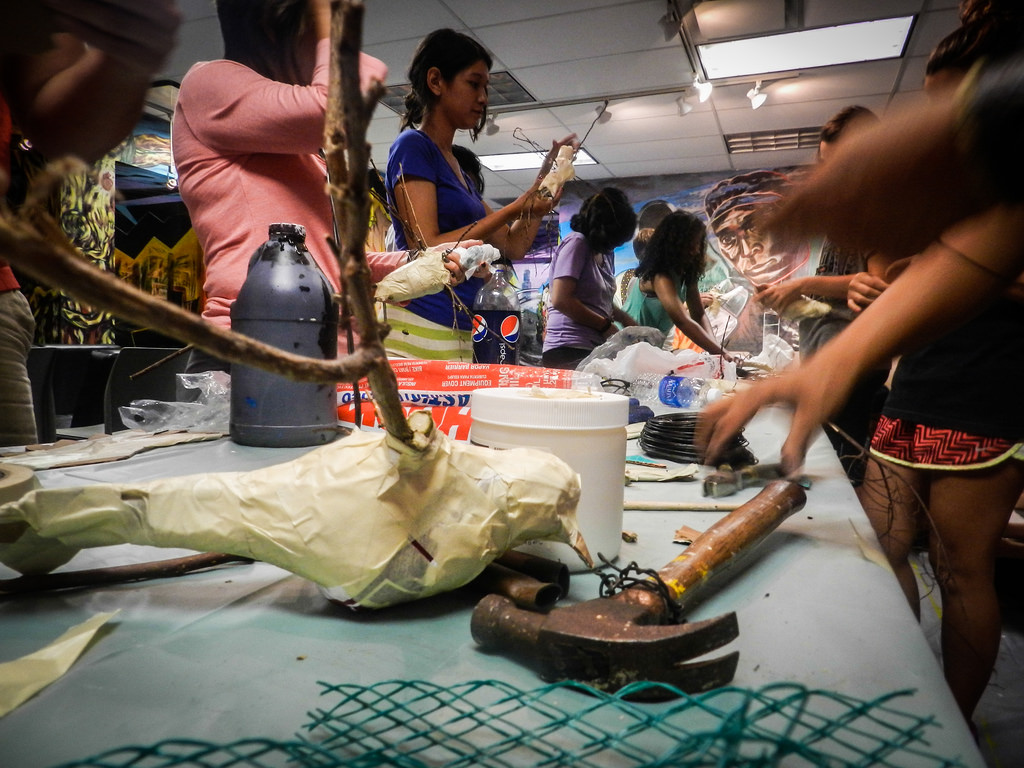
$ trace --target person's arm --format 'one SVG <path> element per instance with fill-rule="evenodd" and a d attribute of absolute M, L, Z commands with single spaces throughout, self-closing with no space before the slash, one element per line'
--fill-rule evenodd
<path fill-rule="evenodd" d="M 557 205 L 561 194 L 555 198 L 545 198 L 537 194 L 543 176 L 560 147 L 575 141 L 575 134 L 560 141 L 554 142 L 538 176 L 533 185 L 513 202 L 496 211 L 484 204 L 485 216 L 465 227 L 442 233 L 439 228 L 436 184 L 431 180 L 402 173 L 394 185 L 395 204 L 408 242 L 429 246 L 448 241 L 479 239 L 497 247 L 509 259 L 521 259 L 534 240 L 545 214 Z"/>
<path fill-rule="evenodd" d="M 815 275 L 783 281 L 772 285 L 756 287 L 758 302 L 767 307 L 781 313 L 792 303 L 806 296 L 819 296 L 838 299 L 846 297 L 853 275 Z"/>
<path fill-rule="evenodd" d="M 937 338 L 981 311 L 1024 269 L 1024 206 L 999 206 L 955 226 L 911 262 L 904 272 L 840 334 L 824 346 L 806 363 L 757 384 L 727 400 L 711 405 L 703 412 L 700 439 L 705 448 L 708 462 L 721 455 L 731 437 L 738 433 L 762 406 L 783 402 L 794 407 L 792 425 L 780 456 L 788 472 L 797 473 L 816 429 L 838 411 L 860 377 L 900 353 Z"/>
<path fill-rule="evenodd" d="M 652 283 L 656 296 L 677 328 L 693 341 L 707 351 L 713 354 L 723 354 L 724 350 L 713 337 L 700 323 L 692 319 L 686 307 L 680 299 L 678 282 L 669 275 L 663 273 L 659 273 L 653 276 Z M 691 305 L 691 299 L 688 295 L 686 304 Z M 696 302 L 700 303 L 698 292 Z M 693 289 L 696 294 L 696 286 Z"/>
<path fill-rule="evenodd" d="M 853 312 L 859 312 L 874 302 L 887 287 L 895 275 L 887 275 L 889 268 L 899 261 L 876 251 L 871 253 L 866 260 L 866 271 L 853 274 L 847 293 L 847 305 Z"/>
<path fill-rule="evenodd" d="M 512 203 L 496 211 L 492 211 L 485 205 L 486 215 L 473 223 L 455 230 L 440 232 L 438 221 L 437 188 L 433 181 L 404 174 L 396 184 L 394 192 L 398 218 L 404 228 L 407 242 L 428 247 L 445 242 L 475 239 L 488 242 L 504 252 L 504 231 L 512 221 L 518 217 L 526 200 L 525 194 Z"/>
<path fill-rule="evenodd" d="M 240 64 L 232 62 L 216 62 L 193 68 L 184 79 L 179 99 L 190 129 L 203 144 L 215 151 L 226 155 L 251 153 L 316 154 L 323 145 L 331 41 L 322 38 L 317 44 L 312 83 L 305 87 L 271 80 Z"/>
<path fill-rule="evenodd" d="M 174 0 L 155 0 L 143 3 L 132 0 L 47 0 L 48 9 L 55 31 L 52 49 L 33 55 L 5 56 L 0 63 L 3 90 L 16 121 L 39 150 L 47 155 L 75 154 L 89 161 L 97 159 L 131 132 L 141 115 L 143 99 L 154 74 L 159 70 L 175 42 L 180 15 Z"/>

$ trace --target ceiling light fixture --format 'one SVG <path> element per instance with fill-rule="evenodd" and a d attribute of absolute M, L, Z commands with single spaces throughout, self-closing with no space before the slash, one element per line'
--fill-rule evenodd
<path fill-rule="evenodd" d="M 698 93 L 699 102 L 704 103 L 710 98 L 713 88 L 713 84 L 697 75 L 694 80 L 694 86 Z"/>
<path fill-rule="evenodd" d="M 679 116 L 684 116 L 692 111 L 694 107 L 687 99 L 685 94 L 678 97 L 676 100 Z"/>
<path fill-rule="evenodd" d="M 535 170 L 540 168 L 545 159 L 547 153 L 542 151 L 531 151 L 526 152 L 506 153 L 480 156 L 480 161 L 483 166 L 492 171 L 496 172 L 522 170 Z M 589 165 L 594 165 L 598 162 L 583 148 L 579 148 L 573 161 L 574 166 Z"/>
<path fill-rule="evenodd" d="M 496 115 L 492 113 L 488 115 L 485 125 L 484 130 L 485 135 L 492 136 L 496 134 L 500 131 L 500 127 L 496 123 Z"/>
<path fill-rule="evenodd" d="M 752 109 L 756 110 L 757 109 L 764 104 L 767 98 L 767 94 L 762 91 L 762 81 L 758 80 L 753 88 L 752 88 L 747 92 L 746 97 L 750 100 Z"/>
<path fill-rule="evenodd" d="M 914 22 L 915 16 L 904 16 L 828 27 L 809 29 L 779 34 L 703 44 L 696 46 L 704 73 L 711 78 L 747 77 L 770 73 L 900 57 L 904 53 Z"/>

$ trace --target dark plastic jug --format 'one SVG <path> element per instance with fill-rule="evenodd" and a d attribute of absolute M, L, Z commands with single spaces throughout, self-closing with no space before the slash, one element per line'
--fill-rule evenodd
<path fill-rule="evenodd" d="M 246 279 L 230 311 L 233 330 L 282 350 L 317 359 L 337 358 L 338 309 L 332 298 L 331 285 L 305 246 L 305 229 L 300 224 L 270 224 L 269 239 L 251 257 Z M 305 446 L 327 443 L 338 437 L 336 385 L 299 382 L 254 367 L 232 364 L 230 435 L 234 441 L 243 445 L 278 447 Z"/>

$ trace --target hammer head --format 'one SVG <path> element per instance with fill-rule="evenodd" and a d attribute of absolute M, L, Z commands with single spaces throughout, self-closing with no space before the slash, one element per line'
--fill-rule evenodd
<path fill-rule="evenodd" d="M 666 683 L 691 694 L 726 685 L 733 679 L 738 661 L 738 652 L 706 660 L 693 660 L 728 643 L 739 635 L 735 612 L 700 622 L 675 624 L 653 602 L 662 598 L 645 591 L 627 590 L 613 597 L 590 600 L 543 614 L 519 609 L 509 600 L 497 595 L 486 596 L 476 607 L 470 624 L 474 639 L 486 650 L 500 651 L 518 658 L 548 681 L 575 680 L 609 693 L 640 680 Z M 646 695 L 663 697 L 666 691 L 651 689 Z"/>

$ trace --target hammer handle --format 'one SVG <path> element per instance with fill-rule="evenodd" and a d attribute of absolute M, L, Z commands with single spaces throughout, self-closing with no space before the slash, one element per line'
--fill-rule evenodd
<path fill-rule="evenodd" d="M 792 514 L 803 507 L 806 499 L 805 491 L 796 483 L 786 480 L 776 480 L 771 482 L 751 500 L 740 506 L 721 519 L 694 540 L 683 553 L 659 570 L 659 575 L 668 587 L 680 607 L 685 607 L 695 601 L 703 586 L 734 563 L 739 555 L 753 548 Z"/>

